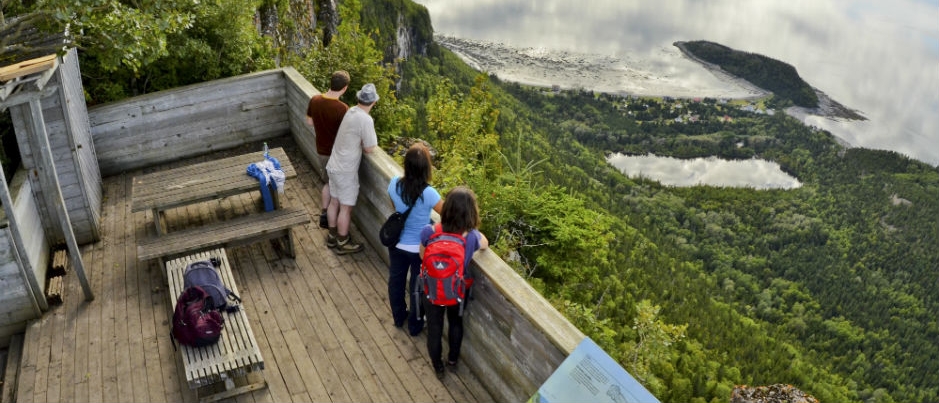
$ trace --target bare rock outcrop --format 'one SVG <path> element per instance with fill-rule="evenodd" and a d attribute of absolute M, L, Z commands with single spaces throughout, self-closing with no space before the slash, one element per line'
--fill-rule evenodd
<path fill-rule="evenodd" d="M 755 386 L 739 385 L 735 387 L 731 395 L 730 403 L 819 403 L 818 399 L 812 396 L 807 394 L 791 385 L 783 384 L 776 384 L 767 386 Z"/>

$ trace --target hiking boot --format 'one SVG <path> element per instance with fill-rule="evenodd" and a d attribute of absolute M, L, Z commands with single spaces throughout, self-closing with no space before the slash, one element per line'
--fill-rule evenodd
<path fill-rule="evenodd" d="M 328 225 L 327 212 L 322 212 L 319 218 L 319 224 L 320 228 L 327 229 L 328 229 Z"/>
<path fill-rule="evenodd" d="M 351 236 L 350 236 L 343 240 L 337 240 L 336 253 L 340 255 L 354 253 L 362 251 L 364 248 L 363 244 L 353 242 Z"/>
<path fill-rule="evenodd" d="M 338 241 L 337 237 L 332 235 L 333 234 L 327 234 L 326 241 L 326 246 L 329 248 L 336 248 L 338 245 Z"/>

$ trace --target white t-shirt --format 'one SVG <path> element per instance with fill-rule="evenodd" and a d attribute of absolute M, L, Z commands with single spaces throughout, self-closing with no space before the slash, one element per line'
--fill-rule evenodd
<path fill-rule="evenodd" d="M 377 146 L 377 135 L 374 128 L 373 118 L 366 112 L 357 106 L 353 106 L 346 113 L 338 130 L 332 152 L 326 167 L 327 171 L 340 172 L 357 172 L 364 148 Z"/>

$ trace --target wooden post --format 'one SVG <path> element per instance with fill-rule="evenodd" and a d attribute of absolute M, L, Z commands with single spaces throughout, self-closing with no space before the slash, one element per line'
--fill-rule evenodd
<path fill-rule="evenodd" d="M 40 99 L 38 97 L 29 101 L 34 133 L 38 137 L 40 148 L 39 153 L 42 158 L 42 166 L 48 170 L 46 175 L 50 180 L 48 189 L 52 190 L 58 218 L 65 237 L 72 263 L 80 281 L 86 301 L 92 301 L 94 297 L 85 273 L 80 250 L 72 228 L 56 171 L 52 150 L 45 126 Z"/>
<path fill-rule="evenodd" d="M 6 178 L 2 168 L 0 168 L 0 202 L 5 210 L 10 230 L 13 243 L 12 253 L 20 268 L 20 273 L 27 282 L 27 293 L 29 294 L 33 309 L 38 317 L 42 315 L 42 311 L 48 310 L 48 305 L 45 297 L 40 298 L 38 297 L 41 293 L 41 289 L 34 273 L 27 273 L 26 270 L 28 264 L 22 251 L 23 246 L 23 241 L 16 222 L 16 218 L 14 214 L 13 201 L 8 187 Z"/>

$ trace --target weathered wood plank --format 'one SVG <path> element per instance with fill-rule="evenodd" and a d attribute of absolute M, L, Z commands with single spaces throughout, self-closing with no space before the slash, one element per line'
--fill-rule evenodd
<path fill-rule="evenodd" d="M 123 181 L 117 180 L 110 186 L 104 188 L 101 221 L 102 219 L 101 243 L 106 244 L 105 254 L 101 257 L 100 270 L 96 276 L 101 278 L 102 286 L 99 290 L 102 295 L 101 321 L 99 326 L 102 330 L 100 344 L 101 366 L 101 402 L 118 396 L 117 381 L 117 374 L 107 369 L 117 366 L 117 360 L 123 358 L 115 354 L 115 349 L 120 333 L 116 325 L 115 318 L 118 304 L 124 304 L 120 294 L 123 283 L 123 275 L 119 273 L 124 271 L 123 262 L 123 250 L 126 237 L 121 224 L 125 218 L 123 199 L 120 192 L 124 190 L 120 185 Z"/>
<path fill-rule="evenodd" d="M 117 297 L 121 301 L 117 306 L 115 317 L 115 323 L 120 334 L 133 334 L 132 331 L 136 331 L 133 325 L 133 319 L 136 315 L 136 301 L 133 297 L 135 291 L 131 287 L 134 278 L 139 269 L 136 257 L 136 239 L 146 232 L 139 224 L 143 218 L 135 218 L 134 214 L 129 214 L 125 211 L 122 231 L 132 242 L 124 243 L 122 256 L 115 258 L 120 265 L 121 269 L 115 272 L 119 274 L 113 283 L 118 287 Z M 117 382 L 117 401 L 133 401 L 134 395 L 133 374 L 131 368 L 132 362 L 138 349 L 132 353 L 132 341 L 125 337 L 118 337 L 115 347 L 115 356 L 120 358 L 115 363 Z M 128 175 L 120 180 L 124 196 L 131 187 L 132 176 Z M 129 208 L 129 200 L 125 200 L 125 209 Z M 138 361 L 133 363 L 139 365 Z"/>
<path fill-rule="evenodd" d="M 16 389 L 20 375 L 20 366 L 24 343 L 23 334 L 18 334 L 11 337 L 11 341 L 7 349 L 6 362 L 4 369 L 4 381 L 2 389 L 2 394 L 0 394 L 0 402 L 12 402 L 16 401 Z"/>
<path fill-rule="evenodd" d="M 48 372 L 42 371 L 35 372 L 33 395 L 36 401 L 46 401 L 48 388 L 46 384 L 50 381 Z M 38 349 L 34 350 L 37 354 L 34 359 L 37 364 L 44 360 L 51 348 L 51 337 L 42 337 L 38 342 Z M 41 322 L 44 329 L 49 329 L 53 327 L 53 321 L 51 317 L 46 316 L 37 320 Z"/>
<path fill-rule="evenodd" d="M 51 54 L 10 65 L 0 68 L 0 82 L 12 80 L 12 79 L 44 71 L 54 67 L 56 63 L 57 54 Z"/>
<path fill-rule="evenodd" d="M 92 290 L 96 290 L 97 297 L 103 299 L 96 304 L 88 322 L 87 355 L 85 359 L 87 367 L 85 373 L 85 384 L 87 391 L 87 398 L 89 402 L 104 401 L 102 378 L 101 356 L 103 348 L 109 348 L 103 339 L 102 326 L 104 307 L 113 297 L 113 290 L 104 288 L 104 267 L 100 264 L 89 267 L 89 279 Z M 83 261 L 101 261 L 105 260 L 105 242 L 97 242 L 87 246 L 84 253 L 90 255 L 87 260 L 83 258 Z"/>
<path fill-rule="evenodd" d="M 140 288 L 146 276 L 146 271 L 150 269 L 150 262 L 140 262 L 135 259 L 129 262 L 125 258 L 125 264 L 133 268 L 128 273 L 126 279 L 128 311 L 128 334 L 143 334 L 144 304 L 141 296 L 147 288 Z M 131 375 L 129 382 L 132 387 L 132 401 L 151 401 L 148 385 L 148 376 L 146 367 L 147 359 L 142 336 L 129 339 L 129 355 L 130 365 L 128 369 Z M 146 230 L 139 214 L 135 215 L 137 239 L 141 239 Z"/>
<path fill-rule="evenodd" d="M 292 323 L 295 328 L 283 333 L 290 355 L 296 366 L 304 385 L 303 391 L 313 397 L 315 401 L 329 400 L 328 392 L 321 375 L 319 369 L 310 353 L 310 344 L 316 341 L 300 336 L 300 330 L 305 328 L 306 319 L 302 307 L 307 303 L 304 297 L 308 291 L 304 289 L 298 291 L 297 287 L 301 285 L 303 281 L 294 281 L 290 278 L 290 274 L 298 274 L 301 269 L 294 260 L 279 259 L 271 248 L 263 247 L 265 259 L 270 263 L 271 272 L 263 276 L 271 282 L 286 282 L 291 287 L 281 287 L 282 292 L 278 294 L 284 299 L 280 304 L 286 307 L 296 307 L 296 309 L 285 309 L 282 313 L 287 316 L 283 318 L 283 323 Z M 292 395 L 298 393 L 300 389 L 291 390 Z"/>
<path fill-rule="evenodd" d="M 18 385 L 16 388 L 16 401 L 33 401 L 35 392 L 35 382 L 37 373 L 43 371 L 43 366 L 40 365 L 39 354 L 39 344 L 28 339 L 30 334 L 42 334 L 42 322 L 40 318 L 29 322 L 26 326 L 26 336 L 22 350 L 20 371 L 18 377 Z"/>
<path fill-rule="evenodd" d="M 270 394 L 272 400 L 278 402 L 289 400 L 288 386 L 283 371 L 292 371 L 296 368 L 290 368 L 289 359 L 284 357 L 285 343 L 283 336 L 273 314 L 274 309 L 268 300 L 268 296 L 260 282 L 260 277 L 252 257 L 256 254 L 257 244 L 249 247 L 236 248 L 232 251 L 239 263 L 239 269 L 248 281 L 256 286 L 249 295 L 258 312 L 256 325 L 251 328 L 260 330 L 256 335 L 259 340 L 259 347 L 263 348 L 262 354 L 266 354 L 268 362 L 272 364 L 270 379 L 267 390 Z M 260 393 L 254 392 L 256 398 Z"/>
<path fill-rule="evenodd" d="M 138 259 L 145 260 L 166 256 L 184 254 L 219 246 L 234 246 L 282 237 L 295 226 L 306 224 L 311 221 L 308 213 L 304 210 L 289 208 L 244 216 L 233 219 L 200 226 L 174 232 L 162 236 L 149 238 L 138 242 Z"/>

